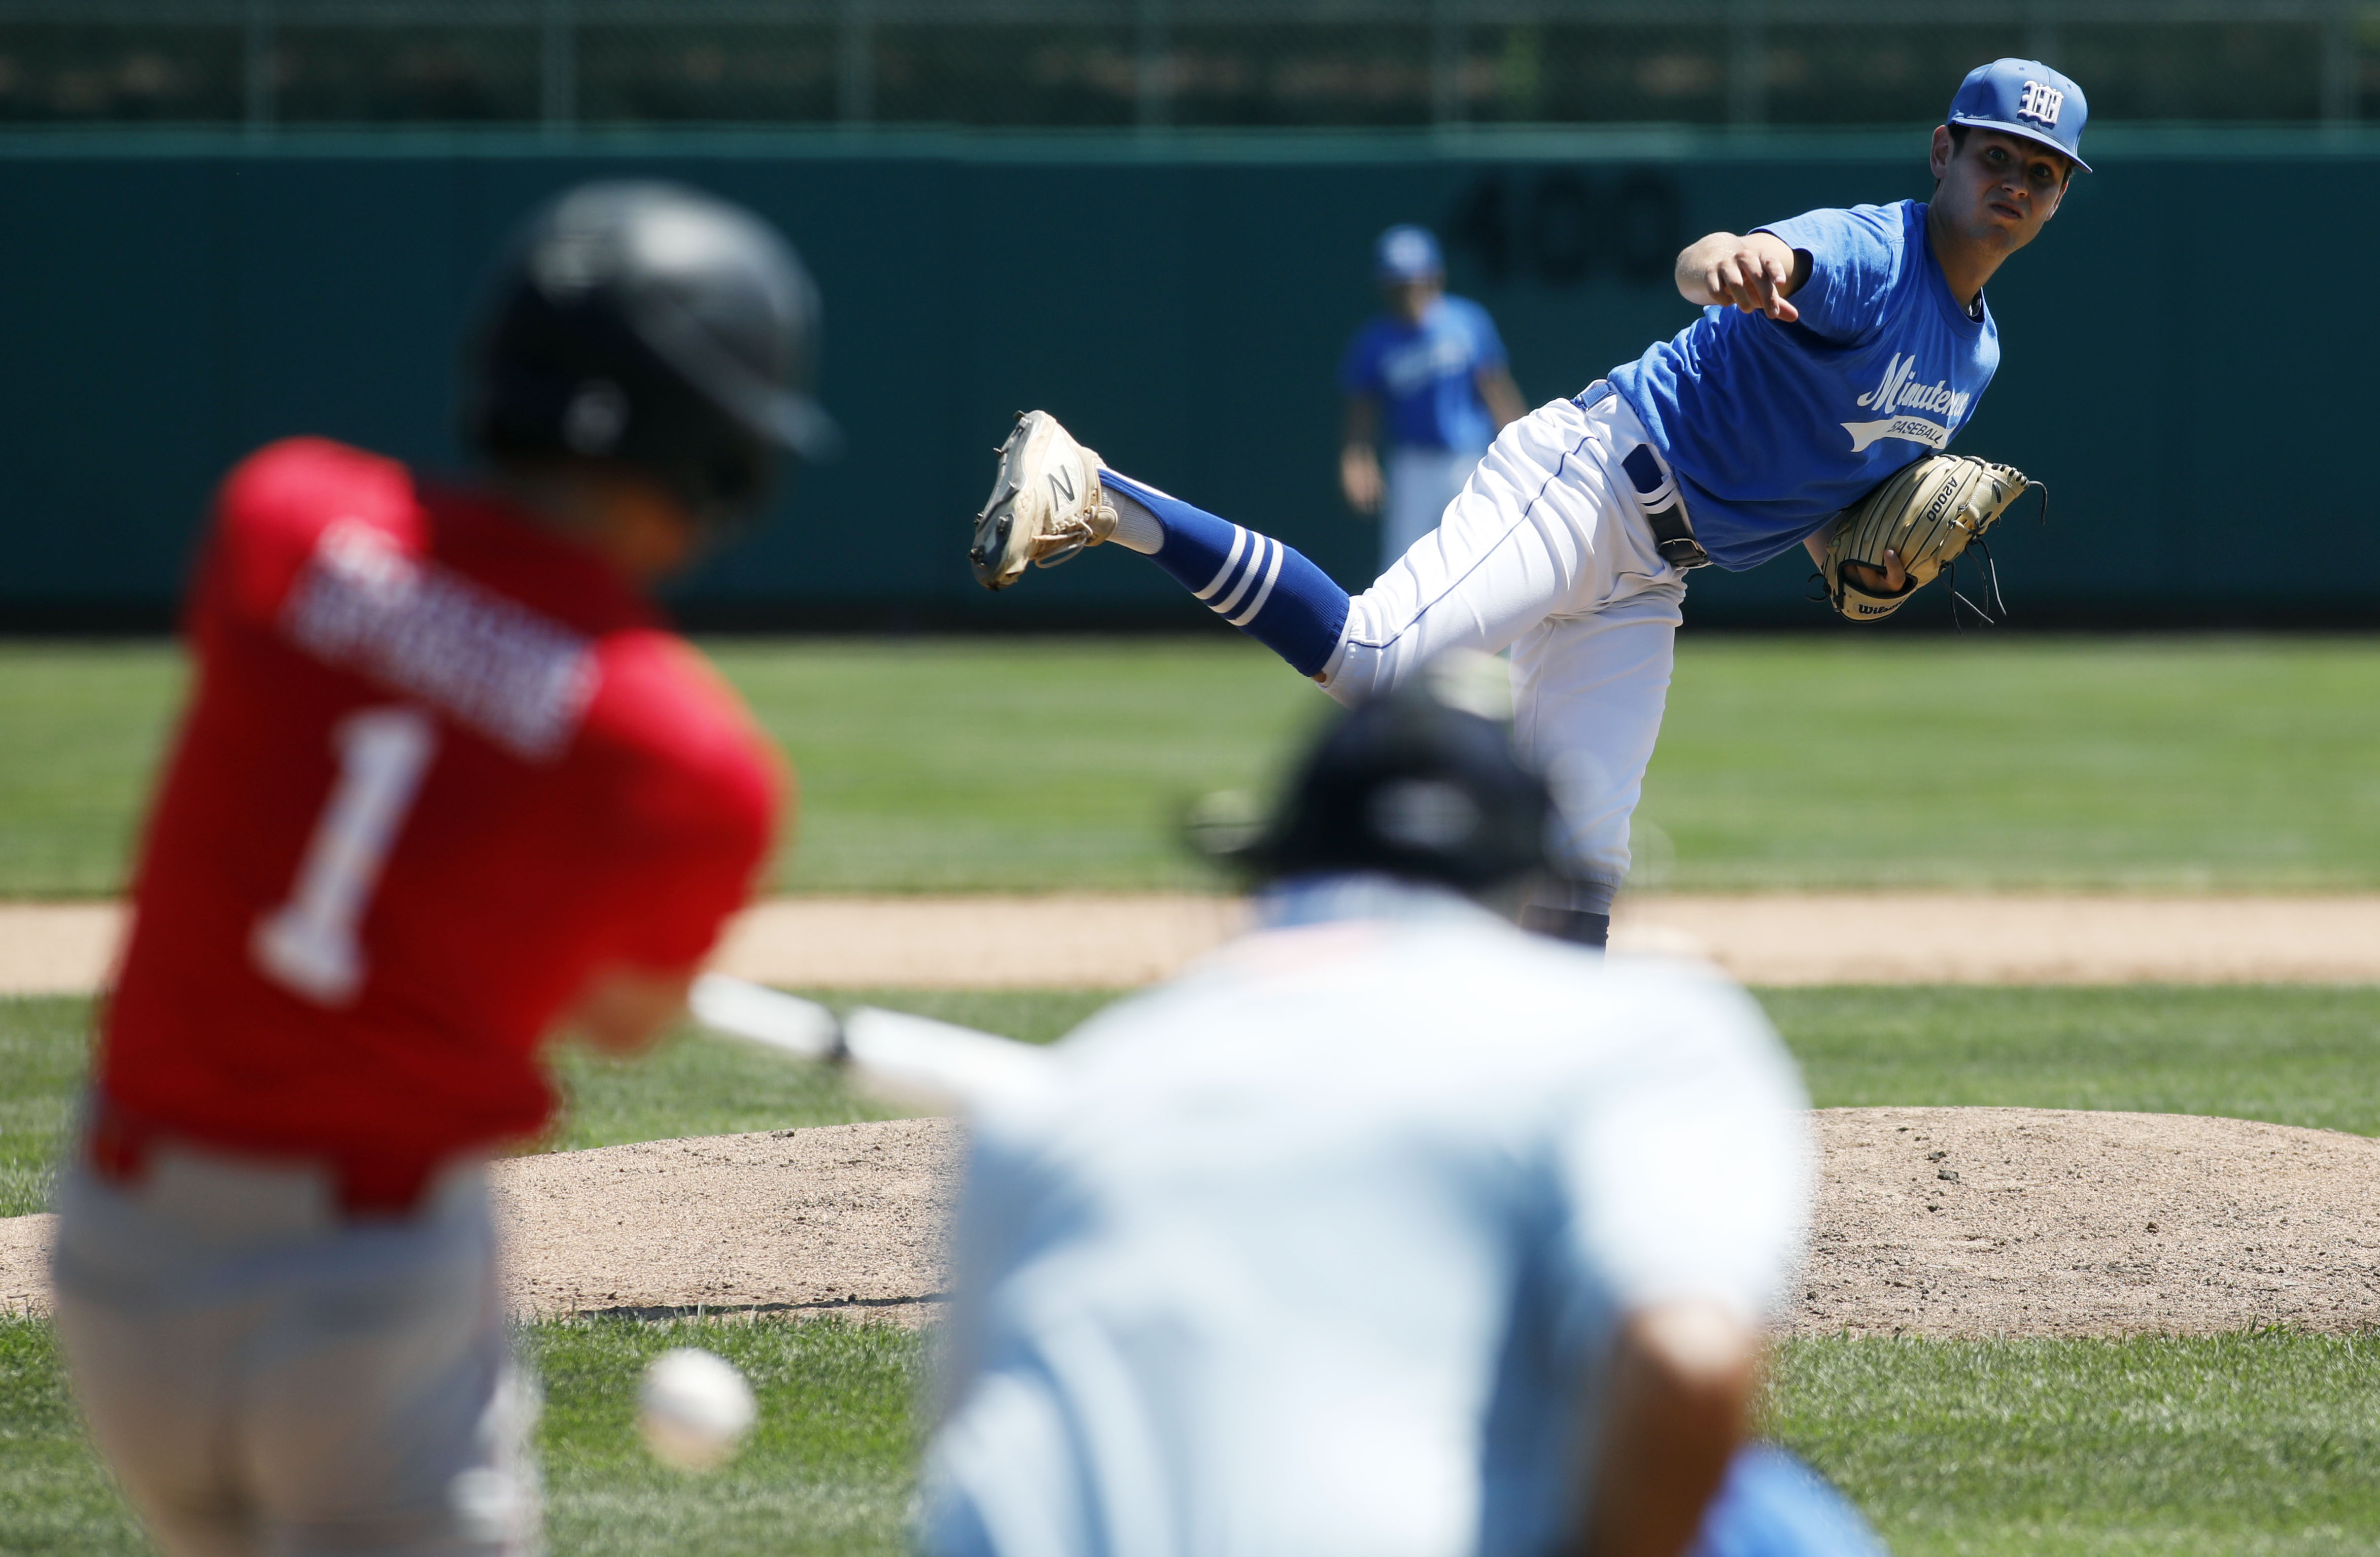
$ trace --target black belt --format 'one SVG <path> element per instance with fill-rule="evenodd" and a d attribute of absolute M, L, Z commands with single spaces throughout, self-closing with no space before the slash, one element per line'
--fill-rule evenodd
<path fill-rule="evenodd" d="M 1682 571 L 1710 565 L 1713 560 L 1695 538 L 1677 486 L 1649 444 L 1639 444 L 1621 461 L 1639 498 L 1639 505 L 1655 538 L 1657 551 L 1666 563 Z"/>

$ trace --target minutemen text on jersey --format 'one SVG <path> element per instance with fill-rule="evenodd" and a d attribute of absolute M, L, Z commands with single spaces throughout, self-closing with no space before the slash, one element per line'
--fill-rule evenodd
<path fill-rule="evenodd" d="M 1652 444 L 1676 473 L 1696 538 L 1723 569 L 1744 570 L 1788 550 L 1899 469 L 1929 453 L 1943 451 L 1968 420 L 1997 370 L 2000 353 L 1997 324 L 1980 299 L 1974 316 L 1953 296 L 1926 235 L 1927 205 L 1905 200 L 1891 205 L 1818 210 L 1757 228 L 1812 258 L 1810 278 L 1791 298 L 1799 320 L 1784 322 L 1715 304 L 1671 340 L 1655 342 L 1638 359 L 1614 368 L 1609 381 L 1636 412 Z"/>

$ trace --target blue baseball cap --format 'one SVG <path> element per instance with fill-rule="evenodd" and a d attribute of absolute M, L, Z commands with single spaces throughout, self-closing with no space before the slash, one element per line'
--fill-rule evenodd
<path fill-rule="evenodd" d="M 2079 153 L 2080 137 L 2088 115 L 2083 91 L 2070 79 L 2037 61 L 2004 57 L 1969 72 L 1953 98 L 1946 123 L 1994 129 L 2045 144 L 2070 157 L 2082 171 L 2092 171 Z"/>
<path fill-rule="evenodd" d="M 1377 241 L 1375 252 L 1376 277 L 1381 284 L 1407 284 L 1442 276 L 1445 268 L 1438 242 L 1428 230 L 1413 225 L 1398 225 L 1384 231 Z"/>

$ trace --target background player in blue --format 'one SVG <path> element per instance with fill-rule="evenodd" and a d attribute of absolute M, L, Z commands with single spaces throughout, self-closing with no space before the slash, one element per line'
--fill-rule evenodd
<path fill-rule="evenodd" d="M 1971 416 L 1998 361 L 1998 335 L 1983 286 L 2056 213 L 2079 158 L 2086 103 L 2075 83 L 2038 62 L 2005 58 L 1970 73 L 1931 139 L 1932 200 L 1812 212 L 1741 235 L 1716 232 L 1681 252 L 1675 279 L 1701 317 L 1572 398 L 1546 405 L 1502 431 L 1439 524 L 1361 594 L 1350 598 L 1302 554 L 1112 470 L 1043 412 L 1022 419 L 1004 447 L 992 497 L 978 519 L 971 560 L 987 588 L 1004 588 L 1026 566 L 1107 540 L 1146 554 L 1221 615 L 1347 703 L 1398 684 L 1447 648 L 1511 649 L 1518 737 L 1556 786 L 1562 879 L 1530 908 L 1535 927 L 1598 945 L 1629 863 L 1629 821 L 1661 721 L 1688 568 L 1708 562 L 1741 570 L 1803 542 L 1816 555 L 1837 514 L 1894 471 L 1945 445 Z M 1853 575 L 1869 592 L 1892 594 L 1907 583 L 1897 558 Z"/>
<path fill-rule="evenodd" d="M 1342 491 L 1355 511 L 1380 516 L 1383 567 L 1439 522 L 1497 432 L 1526 411 L 1509 371 L 1504 347 L 1486 310 L 1469 299 L 1445 295 L 1443 262 L 1436 239 L 1425 228 L 1400 225 L 1381 233 L 1375 249 L 1375 276 L 1388 308 L 1358 330 L 1342 361 L 1339 383 L 1347 398 L 1341 462 Z"/>

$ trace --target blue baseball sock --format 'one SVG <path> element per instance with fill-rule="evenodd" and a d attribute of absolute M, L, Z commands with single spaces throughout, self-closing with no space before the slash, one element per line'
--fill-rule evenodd
<path fill-rule="evenodd" d="M 1232 625 L 1270 648 L 1302 675 L 1311 676 L 1323 669 L 1336 647 L 1349 614 L 1349 595 L 1305 556 L 1282 543 L 1104 468 L 1100 482 L 1113 496 L 1147 511 L 1162 533 L 1153 551 L 1142 536 L 1126 537 L 1124 529 L 1139 529 L 1128 510 L 1118 541 L 1142 552 Z"/>

